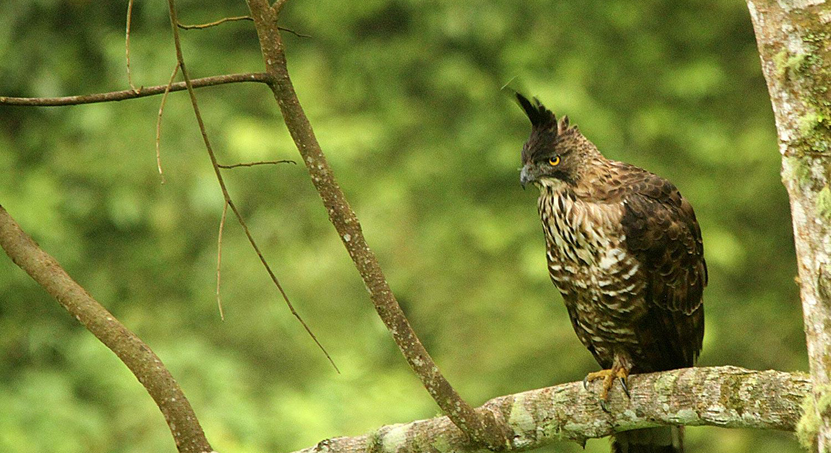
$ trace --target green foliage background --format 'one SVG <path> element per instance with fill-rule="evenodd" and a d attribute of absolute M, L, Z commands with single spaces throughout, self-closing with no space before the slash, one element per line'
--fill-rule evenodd
<path fill-rule="evenodd" d="M 528 121 L 500 88 L 509 82 L 573 119 L 607 156 L 637 164 L 671 179 L 694 204 L 702 227 L 710 273 L 702 365 L 732 364 L 755 369 L 807 370 L 787 196 L 781 185 L 774 124 L 745 3 L 721 0 L 455 1 L 365 0 L 358 2 L 291 0 L 282 23 L 313 38 L 286 37 L 290 67 L 298 92 L 333 168 L 413 325 L 452 383 L 475 405 L 498 395 L 580 379 L 598 367 L 573 334 L 559 296 L 547 277 L 534 190 L 522 191 L 518 181 L 519 150 L 529 131 Z M 214 297 L 217 231 L 223 202 L 185 95 L 169 98 L 162 134 L 162 157 L 167 183 L 160 185 L 153 146 L 159 97 L 117 103 L 59 108 L 0 108 L 0 204 L 94 296 L 155 349 L 182 384 L 216 449 L 226 452 L 272 452 L 303 448 L 327 437 L 362 434 L 380 425 L 434 416 L 438 410 L 404 362 L 376 314 L 301 164 L 226 170 L 231 192 L 293 301 L 344 372 L 337 375 L 285 307 L 237 225 L 230 218 L 224 236 L 222 293 L 227 318 L 220 321 Z M 162 418 L 149 397 L 123 365 L 6 258 L 0 262 L 0 450 L 8 452 L 138 452 L 175 450 Z M 126 89 L 124 64 L 124 17 L 127 3 L 83 0 L 0 1 L 0 95 L 51 96 Z M 223 163 L 298 157 L 270 93 L 260 85 L 235 85 L 198 91 L 210 134 Z M 193 77 L 262 70 L 253 25 L 239 21 L 206 31 L 184 31 L 185 55 Z M 137 86 L 166 83 L 175 61 L 164 1 L 135 2 L 131 65 Z M 796 452 L 798 447 L 789 433 L 690 428 L 687 435 L 692 452 Z M 246 13 L 244 1 L 179 1 L 181 21 L 195 23 Z M 579 445 L 557 444 L 544 451 L 580 452 Z M 589 441 L 588 452 L 607 451 L 606 440 Z"/>

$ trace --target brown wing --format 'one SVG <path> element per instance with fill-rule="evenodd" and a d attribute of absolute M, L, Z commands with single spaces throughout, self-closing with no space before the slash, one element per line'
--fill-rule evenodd
<path fill-rule="evenodd" d="M 635 328 L 648 363 L 637 363 L 642 372 L 693 366 L 702 345 L 704 325 L 702 294 L 707 282 L 707 272 L 700 230 L 692 207 L 669 181 L 643 170 L 628 165 L 621 183 L 624 212 L 621 222 L 626 238 L 626 246 L 640 261 L 646 281 L 646 300 L 650 309 Z"/>

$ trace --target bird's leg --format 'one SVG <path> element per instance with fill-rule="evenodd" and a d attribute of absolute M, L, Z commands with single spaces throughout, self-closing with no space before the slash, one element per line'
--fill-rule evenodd
<path fill-rule="evenodd" d="M 600 396 L 601 404 L 604 410 L 607 410 L 607 405 L 609 397 L 609 392 L 616 378 L 620 381 L 625 394 L 630 397 L 627 383 L 630 368 L 624 364 L 628 360 L 623 360 L 620 356 L 616 355 L 611 369 L 606 369 L 590 373 L 584 378 L 583 383 L 585 389 L 588 389 L 588 382 L 596 380 L 603 379 L 603 385 Z"/>

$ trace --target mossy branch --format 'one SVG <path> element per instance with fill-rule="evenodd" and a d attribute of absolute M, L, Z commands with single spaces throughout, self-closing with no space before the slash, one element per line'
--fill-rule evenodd
<path fill-rule="evenodd" d="M 793 431 L 800 418 L 802 402 L 811 389 L 810 378 L 806 374 L 775 371 L 754 371 L 730 366 L 704 368 L 693 368 L 630 376 L 631 401 L 617 387 L 613 390 L 608 413 L 601 409 L 594 384 L 588 391 L 576 382 L 494 398 L 475 410 L 481 414 L 489 414 L 505 422 L 511 431 L 506 451 L 522 451 L 534 449 L 558 441 L 574 441 L 584 445 L 586 439 L 604 437 L 616 432 L 664 425 L 707 426 L 785 430 Z M 295 453 L 332 452 L 448 452 L 480 451 L 480 447 L 471 444 L 446 416 L 402 424 L 385 426 L 363 436 L 328 439 Z"/>

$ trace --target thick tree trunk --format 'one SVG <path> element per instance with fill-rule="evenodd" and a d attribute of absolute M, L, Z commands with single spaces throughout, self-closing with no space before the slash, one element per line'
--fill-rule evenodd
<path fill-rule="evenodd" d="M 747 0 L 755 31 L 764 74 L 772 101 L 782 158 L 782 178 L 790 198 L 807 344 L 813 385 L 813 399 L 806 402 L 806 415 L 800 425 L 800 439 L 806 447 L 831 452 L 831 308 L 831 66 L 831 3 L 824 0 Z"/>

